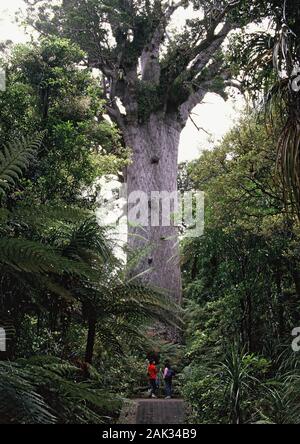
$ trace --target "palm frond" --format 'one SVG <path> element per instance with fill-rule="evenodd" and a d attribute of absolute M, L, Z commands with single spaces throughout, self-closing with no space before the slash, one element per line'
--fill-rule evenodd
<path fill-rule="evenodd" d="M 295 207 L 300 218 L 300 109 L 299 92 L 293 89 L 293 82 L 295 79 L 295 69 L 299 67 L 299 61 L 298 57 L 300 45 L 300 39 L 291 28 L 289 25 L 296 17 L 287 17 L 287 1 L 285 0 L 283 10 L 282 23 L 280 29 L 277 31 L 273 48 L 273 67 L 278 79 L 269 93 L 267 103 L 275 100 L 277 107 L 279 116 L 285 120 L 278 141 L 278 147 L 277 164 L 280 171 L 285 192 L 285 198 L 286 204 L 292 203 Z M 296 10 L 295 14 L 300 13 Z"/>
<path fill-rule="evenodd" d="M 295 115 L 289 117 L 281 133 L 278 143 L 278 166 L 280 169 L 284 184 L 287 191 L 287 198 L 295 205 L 299 215 L 300 213 L 300 116 Z"/>

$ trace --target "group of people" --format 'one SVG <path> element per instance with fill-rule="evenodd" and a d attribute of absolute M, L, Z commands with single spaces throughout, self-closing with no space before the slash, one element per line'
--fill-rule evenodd
<path fill-rule="evenodd" d="M 156 395 L 159 388 L 161 378 L 163 379 L 165 386 L 165 398 L 169 400 L 172 396 L 172 386 L 173 378 L 175 374 L 174 370 L 172 369 L 169 361 L 166 361 L 163 370 L 160 370 L 157 365 L 155 360 L 150 360 L 149 363 L 147 372 L 149 380 L 149 397 L 156 398 Z"/>

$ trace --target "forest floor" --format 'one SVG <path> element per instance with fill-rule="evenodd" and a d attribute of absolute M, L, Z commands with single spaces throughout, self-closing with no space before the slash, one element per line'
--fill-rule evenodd
<path fill-rule="evenodd" d="M 172 399 L 168 400 L 162 399 L 136 399 L 131 401 L 125 408 L 120 418 L 119 423 L 134 424 L 183 424 L 185 421 L 185 405 L 183 400 L 179 399 Z"/>

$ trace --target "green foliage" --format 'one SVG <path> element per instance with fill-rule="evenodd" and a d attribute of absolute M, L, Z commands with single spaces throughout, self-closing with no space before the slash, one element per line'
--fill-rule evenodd
<path fill-rule="evenodd" d="M 300 293 L 300 272 L 299 229 L 290 200 L 298 200 L 298 99 L 291 93 L 287 79 L 272 89 L 270 96 L 281 98 L 272 109 L 273 124 L 263 125 L 257 115 L 244 118 L 212 152 L 207 151 L 182 174 L 180 188 L 205 190 L 206 196 L 206 225 L 204 237 L 183 242 L 183 273 L 185 284 L 187 350 L 183 359 L 181 347 L 153 343 L 146 333 L 147 326 L 159 321 L 173 327 L 182 327 L 181 312 L 163 293 L 126 278 L 127 268 L 114 254 L 114 246 L 107 231 L 100 228 L 96 219 L 89 211 L 95 202 L 99 178 L 106 174 L 119 174 L 130 159 L 117 130 L 106 117 L 107 104 L 112 107 L 117 96 L 125 107 L 137 109 L 137 124 L 143 124 L 153 112 L 177 113 L 180 105 L 202 85 L 226 98 L 224 75 L 219 75 L 227 61 L 236 77 L 242 74 L 243 86 L 256 101 L 274 82 L 273 61 L 278 72 L 288 70 L 298 52 L 299 11 L 285 1 L 285 12 L 280 1 L 258 0 L 250 3 L 244 0 L 222 13 L 228 2 L 207 0 L 183 3 L 202 10 L 202 18 L 188 20 L 183 30 L 163 35 L 159 58 L 152 54 L 151 59 L 161 71 L 159 81 L 141 80 L 137 69 L 143 50 L 148 51 L 157 30 L 164 27 L 163 1 L 87 1 L 65 2 L 63 8 L 44 0 L 29 4 L 30 22 L 46 36 L 37 44 L 17 45 L 8 58 L 0 61 L 8 73 L 7 90 L 0 95 L 0 147 L 8 140 L 19 140 L 0 150 L 0 266 L 1 280 L 0 313 L 11 333 L 7 352 L 0 363 L 0 423 L 99 423 L 113 420 L 119 408 L 120 395 L 127 396 L 144 384 L 145 372 L 143 358 L 146 350 L 153 349 L 185 368 L 181 380 L 184 394 L 191 406 L 193 421 L 204 423 L 299 423 L 299 365 L 295 357 L 281 355 L 282 345 L 290 342 L 290 331 L 296 324 Z M 233 35 L 225 61 L 220 50 L 214 51 L 214 34 L 220 13 L 222 22 L 239 24 L 240 28 L 270 16 L 276 25 L 274 35 L 242 33 Z M 279 118 L 289 119 L 281 138 L 280 159 L 289 187 L 294 187 L 294 199 L 287 199 L 284 185 L 276 171 L 276 145 L 280 132 Z M 90 67 L 99 68 L 104 75 L 103 92 Z M 193 68 L 193 62 L 204 55 L 209 57 L 201 68 Z M 35 133 L 44 134 L 43 143 L 33 137 Z"/>
<path fill-rule="evenodd" d="M 233 346 L 225 342 L 223 360 L 214 362 L 210 360 L 195 361 L 190 366 L 185 369 L 184 377 L 186 381 L 183 388 L 183 393 L 190 403 L 192 408 L 190 420 L 200 423 L 211 423 L 238 424 L 248 422 L 253 422 L 257 420 L 257 411 L 261 397 L 264 392 L 261 382 L 265 377 L 271 364 L 264 358 L 245 353 L 236 345 Z"/>
<path fill-rule="evenodd" d="M 285 205 L 283 188 L 276 172 L 276 153 L 274 143 L 278 134 L 276 128 L 264 125 L 256 114 L 243 119 L 224 139 L 213 152 L 204 152 L 200 158 L 187 167 L 189 179 L 185 182 L 195 189 L 204 190 L 206 195 L 205 231 L 203 238 L 187 240 L 183 246 L 185 289 L 188 327 L 187 332 L 188 351 L 186 356 L 189 363 L 184 391 L 188 399 L 192 401 L 194 420 L 205 422 L 243 423 L 260 421 L 269 417 L 271 422 L 298 421 L 293 412 L 297 404 L 295 398 L 285 397 L 283 388 L 284 372 L 278 362 L 282 345 L 290 343 L 290 335 L 298 320 L 295 309 L 299 296 L 299 226 L 290 206 Z M 289 401 L 291 405 L 290 413 L 284 418 L 284 407 Z M 288 370 L 293 376 L 297 374 L 290 363 Z M 277 398 L 273 413 L 270 398 Z M 232 349 L 228 343 L 240 344 Z"/>
<path fill-rule="evenodd" d="M 150 343 L 144 332 L 146 325 L 158 320 L 176 327 L 180 322 L 180 311 L 164 295 L 131 281 L 126 283 L 121 263 L 114 257 L 112 243 L 108 240 L 106 231 L 99 226 L 95 216 L 76 208 L 61 208 L 37 206 L 34 213 L 23 203 L 11 211 L 3 211 L 0 228 L 0 264 L 2 283 L 0 310 L 18 330 L 18 335 L 13 334 L 8 344 L 7 356 L 11 359 L 22 356 L 27 359 L 15 362 L 8 367 L 0 362 L 1 380 L 0 389 L 1 393 L 0 414 L 2 422 L 17 423 L 101 423 L 111 413 L 116 414 L 116 392 L 111 399 L 108 389 L 103 390 L 103 378 L 83 360 L 105 361 L 103 373 L 108 371 L 109 353 L 121 357 L 124 361 L 120 370 L 127 374 L 126 354 L 132 349 L 144 350 Z M 67 340 L 74 328 L 82 333 L 77 361 L 80 371 L 67 362 L 61 362 L 57 359 L 49 363 L 47 358 L 29 358 L 32 353 L 53 352 L 61 358 L 70 359 L 70 347 L 77 342 L 73 338 L 68 345 Z M 131 386 L 124 380 L 123 392 L 127 395 Z M 113 386 L 116 381 L 110 380 Z"/>
<path fill-rule="evenodd" d="M 280 115 L 281 129 L 277 139 L 277 161 L 286 193 L 284 197 L 288 205 L 291 200 L 294 204 L 299 216 L 300 210 L 299 151 L 300 147 L 299 138 L 300 131 L 299 120 L 300 116 L 298 82 L 299 55 L 300 41 L 300 20 L 299 9 L 295 3 L 287 0 L 283 2 L 269 1 L 271 25 L 267 31 L 254 33 L 246 36 L 234 37 L 231 47 L 229 59 L 235 68 L 236 73 L 243 72 L 245 90 L 256 99 L 262 96 L 267 110 L 266 114 L 268 121 L 272 121 L 275 108 L 276 117 Z"/>
<path fill-rule="evenodd" d="M 20 95 L 30 90 L 34 100 L 26 102 L 31 120 L 28 124 L 13 113 L 9 117 L 10 125 L 1 127 L 1 137 L 7 138 L 9 134 L 19 134 L 24 126 L 28 134 L 36 127 L 47 130 L 47 135 L 19 137 L 19 142 L 12 142 L 1 151 L 0 168 L 2 203 L 0 210 L 0 263 L 1 281 L 0 312 L 6 326 L 12 326 L 6 351 L 0 358 L 10 360 L 10 364 L 0 361 L 1 384 L 0 418 L 2 423 L 98 423 L 115 419 L 121 402 L 113 375 L 122 377 L 122 394 L 129 395 L 136 374 L 134 369 L 131 381 L 126 381 L 129 363 L 126 358 L 132 354 L 132 350 L 142 353 L 151 343 L 144 332 L 148 324 L 158 320 L 173 326 L 180 324 L 180 311 L 164 295 L 153 289 L 144 287 L 133 281 L 127 282 L 123 264 L 114 255 L 114 246 L 107 231 L 100 227 L 96 218 L 86 207 L 90 207 L 89 197 L 77 196 L 100 175 L 119 172 L 128 160 L 128 152 L 121 149 L 118 132 L 102 116 L 100 93 L 88 72 L 83 73 L 75 67 L 77 48 L 66 41 L 42 41 L 41 46 L 21 47 L 17 49 L 12 61 L 18 68 L 15 75 L 29 88 L 19 88 Z M 45 87 L 52 98 L 45 108 L 39 108 L 41 91 Z M 94 358 L 102 376 L 84 360 L 90 363 Z M 11 100 L 12 81 L 3 100 Z M 105 376 L 116 363 L 120 367 L 109 377 Z M 40 77 L 41 73 L 46 76 L 44 84 Z M 104 382 L 111 384 L 103 389 Z M 78 205 L 67 205 L 71 201 Z"/>
<path fill-rule="evenodd" d="M 103 0 L 77 1 L 71 4 L 67 2 L 60 8 L 46 0 L 40 0 L 32 5 L 29 1 L 27 22 L 44 35 L 62 36 L 76 43 L 87 55 L 85 61 L 91 66 L 99 68 L 107 79 L 113 80 L 110 86 L 107 81 L 107 90 L 111 107 L 115 99 L 120 98 L 127 111 L 127 115 L 132 115 L 136 122 L 142 122 L 149 117 L 151 111 L 174 114 L 179 112 L 179 107 L 195 92 L 204 87 L 225 97 L 225 85 L 219 76 L 225 67 L 218 55 L 223 37 L 217 26 L 225 22 L 234 28 L 238 25 L 242 28 L 253 22 L 257 22 L 273 13 L 270 2 L 266 0 L 256 0 L 250 3 L 245 1 L 234 2 L 218 1 L 188 1 L 168 3 L 162 0 L 107 1 Z M 184 25 L 176 28 L 173 21 L 174 13 L 180 11 L 179 4 L 182 10 L 188 8 L 191 16 Z M 150 89 L 141 88 L 139 68 L 140 59 L 147 59 L 147 52 L 151 52 L 143 78 Z M 208 82 L 202 81 L 204 72 Z M 195 60 L 204 62 L 199 67 Z M 119 125 L 121 121 L 112 114 Z M 210 70 L 212 64 L 217 68 Z M 154 72 L 149 66 L 155 66 Z M 151 85 L 152 81 L 158 88 Z"/>
<path fill-rule="evenodd" d="M 33 131 L 46 131 L 42 149 L 38 151 L 36 165 L 32 164 L 24 182 L 25 191 L 20 191 L 17 199 L 38 199 L 44 203 L 54 199 L 73 204 L 83 200 L 82 191 L 86 189 L 89 199 L 85 199 L 85 205 L 91 205 L 96 197 L 97 190 L 94 185 L 98 178 L 106 174 L 118 174 L 129 161 L 129 152 L 122 147 L 121 140 L 117 129 L 104 118 L 104 103 L 102 91 L 99 87 L 99 80 L 94 78 L 90 69 L 78 69 L 78 65 L 84 57 L 83 51 L 75 44 L 63 38 L 50 37 L 41 39 L 39 44 L 16 45 L 8 59 L 1 61 L 7 72 L 7 90 L 0 95 L 0 143 L 4 145 L 6 140 L 19 139 L 24 135 L 30 138 Z"/>

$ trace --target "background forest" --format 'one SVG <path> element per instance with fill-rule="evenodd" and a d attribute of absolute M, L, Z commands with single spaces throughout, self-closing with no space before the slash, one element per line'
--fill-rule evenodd
<path fill-rule="evenodd" d="M 0 64 L 6 73 L 6 90 L 0 92 L 0 324 L 8 334 L 7 350 L 0 352 L 0 424 L 115 423 L 126 400 L 147 390 L 146 359 L 150 352 L 160 353 L 161 361 L 170 358 L 176 367 L 176 394 L 187 401 L 190 423 L 299 423 L 300 375 L 300 355 L 291 349 L 293 329 L 300 326 L 299 305 L 300 291 L 299 206 L 299 92 L 291 88 L 299 58 L 300 17 L 297 2 L 256 0 L 250 9 L 246 2 L 183 1 L 182 8 L 192 4 L 196 10 L 204 9 L 204 20 L 190 19 L 190 30 L 174 36 L 167 55 L 160 63 L 165 80 L 174 82 L 168 90 L 171 112 L 185 101 L 187 92 L 195 94 L 194 80 L 182 75 L 184 47 L 192 44 L 203 27 L 215 30 L 224 21 L 243 31 L 215 38 L 207 32 L 205 45 L 196 48 L 199 52 L 209 50 L 207 64 L 197 68 L 198 81 L 226 99 L 233 86 L 238 88 L 245 102 L 245 108 L 237 123 L 213 149 L 204 150 L 197 160 L 179 165 L 178 186 L 180 191 L 205 191 L 205 231 L 201 238 L 180 238 L 180 256 L 183 284 L 183 304 L 179 307 L 162 289 L 134 275 L 143 252 L 125 244 L 126 261 L 117 252 L 120 248 L 111 229 L 100 226 L 96 216 L 101 179 L 111 175 L 121 178 L 123 170 L 134 167 L 132 149 L 127 142 L 124 130 L 107 94 L 108 85 L 92 59 L 98 39 L 105 47 L 106 35 L 99 32 L 91 43 L 84 31 L 76 35 L 72 27 L 79 17 L 64 3 L 66 17 L 48 2 L 33 6 L 28 2 L 27 27 L 33 26 L 40 37 L 25 45 L 2 44 Z M 126 70 L 137 56 L 128 42 L 127 20 L 134 2 L 89 1 L 89 7 L 103 6 L 107 14 L 121 13 L 123 32 L 116 41 L 124 49 L 122 60 L 113 52 L 103 54 L 113 64 L 120 62 L 116 93 L 125 98 L 129 87 Z M 165 104 L 158 100 L 165 84 L 155 85 L 151 79 L 138 81 L 138 112 L 122 117 L 128 126 L 132 117 L 139 126 Z M 135 22 L 142 44 L 162 14 L 162 1 L 135 5 Z M 153 333 L 158 322 L 168 330 L 179 332 L 180 340 L 170 341 Z M 253 32 L 247 26 L 254 23 L 263 30 Z M 82 18 L 94 20 L 88 8 Z M 262 23 L 270 22 L 267 32 Z M 79 9 L 83 2 L 74 2 Z"/>

